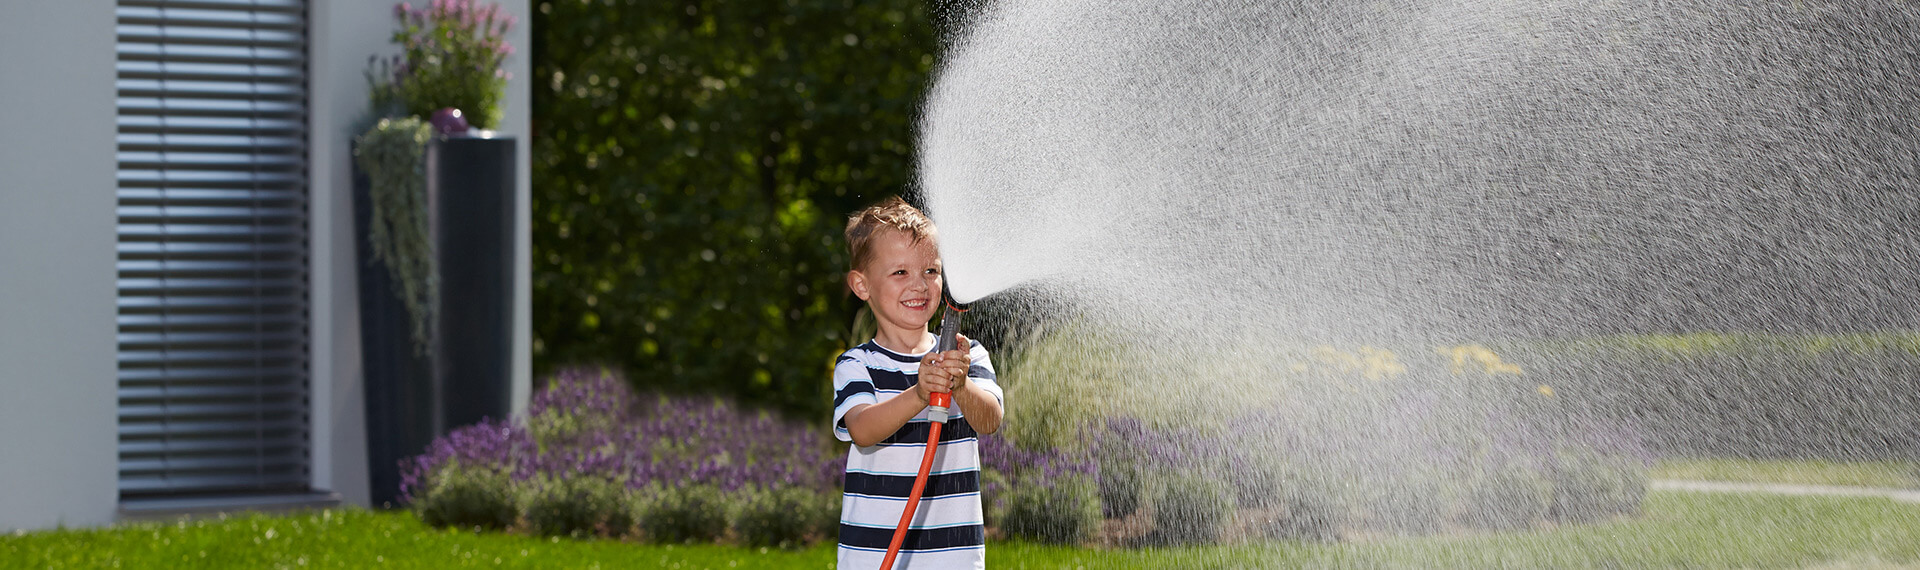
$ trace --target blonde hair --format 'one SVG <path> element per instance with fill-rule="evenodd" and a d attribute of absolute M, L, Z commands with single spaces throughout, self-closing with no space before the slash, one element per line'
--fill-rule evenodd
<path fill-rule="evenodd" d="M 931 220 L 922 212 L 897 196 L 892 196 L 850 215 L 845 234 L 849 248 L 851 269 L 859 271 L 871 257 L 872 239 L 881 230 L 890 229 L 907 233 L 914 244 L 935 240 L 935 228 Z"/>

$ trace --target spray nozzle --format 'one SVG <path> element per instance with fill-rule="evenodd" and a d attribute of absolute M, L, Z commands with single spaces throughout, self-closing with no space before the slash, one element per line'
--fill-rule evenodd
<path fill-rule="evenodd" d="M 964 312 L 969 309 L 969 305 L 957 302 L 952 296 L 950 287 L 943 285 L 942 296 L 944 304 L 951 310 L 958 312 Z"/>
<path fill-rule="evenodd" d="M 957 349 L 957 335 L 964 312 L 968 309 L 968 305 L 955 302 L 951 295 L 950 288 L 943 287 L 942 294 L 943 301 L 946 305 L 947 311 L 942 315 L 938 335 L 936 350 L 942 352 Z"/>
<path fill-rule="evenodd" d="M 935 351 L 945 352 L 957 348 L 957 336 L 964 312 L 968 309 L 969 305 L 958 303 L 952 298 L 950 288 L 942 287 L 942 298 L 947 308 L 941 318 Z M 930 404 L 934 409 L 929 418 L 937 422 L 944 422 L 947 418 L 947 409 L 950 405 L 950 394 L 938 393 L 932 395 Z"/>

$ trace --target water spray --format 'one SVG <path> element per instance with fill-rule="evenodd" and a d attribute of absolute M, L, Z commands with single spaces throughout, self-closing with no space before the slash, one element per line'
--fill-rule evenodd
<path fill-rule="evenodd" d="M 902 516 L 881 566 L 881 570 L 891 570 L 902 545 L 925 486 L 940 439 L 942 428 L 948 419 L 951 402 L 951 393 L 934 393 L 929 396 L 929 435 L 922 461 L 904 508 Z M 958 331 L 969 305 L 954 301 L 949 287 L 943 287 L 942 299 L 946 309 L 941 318 L 935 349 L 936 353 L 957 349 Z"/>

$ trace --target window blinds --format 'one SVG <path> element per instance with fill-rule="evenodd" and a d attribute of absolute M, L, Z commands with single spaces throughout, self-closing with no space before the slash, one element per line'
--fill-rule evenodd
<path fill-rule="evenodd" d="M 305 6 L 302 0 L 120 0 L 117 5 L 119 480 L 122 497 L 208 493 L 303 491 L 309 486 L 306 38 Z"/>

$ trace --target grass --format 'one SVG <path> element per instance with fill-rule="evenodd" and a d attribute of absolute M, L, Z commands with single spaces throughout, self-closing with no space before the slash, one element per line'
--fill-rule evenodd
<path fill-rule="evenodd" d="M 1895 461 L 1865 462 L 1839 462 L 1811 460 L 1692 459 L 1662 461 L 1649 473 L 1653 478 L 1716 481 L 1899 488 L 1920 488 L 1920 463 Z"/>
<path fill-rule="evenodd" d="M 989 566 L 996 568 L 1237 568 L 1260 567 L 1415 568 L 1711 568 L 1894 567 L 1920 565 L 1920 506 L 1878 499 L 1665 492 L 1649 494 L 1644 516 L 1630 520 L 1518 532 L 1368 539 L 1342 544 L 1261 543 L 1232 546 L 1133 550 L 1107 550 L 997 542 L 989 545 Z M 59 530 L 0 537 L 0 567 L 399 568 L 828 568 L 834 561 L 832 544 L 794 551 L 707 545 L 659 546 L 606 541 L 559 540 L 429 529 L 408 513 L 346 510 L 286 517 L 249 516 L 166 524 L 149 523 L 90 530 Z"/>
<path fill-rule="evenodd" d="M 1083 567 L 1192 568 L 1707 568 L 1904 567 L 1920 564 L 1920 506 L 1881 499 L 1849 499 L 1739 494 L 1656 492 L 1648 497 L 1645 516 L 1632 520 L 1520 532 L 1373 540 L 1347 544 L 1313 545 L 1286 543 L 1156 551 L 1077 551 L 1005 544 L 994 550 L 996 567 L 1025 568 Z"/>

